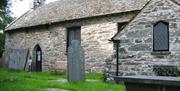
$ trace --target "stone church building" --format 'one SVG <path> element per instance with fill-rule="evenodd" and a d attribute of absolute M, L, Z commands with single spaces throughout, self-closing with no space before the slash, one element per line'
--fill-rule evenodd
<path fill-rule="evenodd" d="M 67 70 L 67 58 L 68 48 L 71 44 L 71 40 L 79 40 L 83 49 L 85 53 L 85 68 L 87 72 L 106 72 L 109 76 L 118 75 L 154 75 L 153 68 L 154 65 L 178 65 L 180 62 L 180 1 L 178 0 L 58 0 L 48 4 L 36 6 L 36 8 L 30 10 L 20 17 L 14 21 L 7 27 L 5 31 L 6 37 L 5 50 L 14 49 L 28 49 L 30 53 L 29 54 L 32 58 L 32 62 L 36 70 L 43 71 L 52 71 Z M 36 59 L 36 55 L 40 55 L 40 57 Z"/>

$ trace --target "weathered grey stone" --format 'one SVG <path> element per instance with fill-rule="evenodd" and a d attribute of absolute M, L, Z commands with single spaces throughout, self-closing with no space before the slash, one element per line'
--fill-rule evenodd
<path fill-rule="evenodd" d="M 145 28 L 151 28 L 153 26 L 151 25 L 145 25 Z"/>
<path fill-rule="evenodd" d="M 142 40 L 140 39 L 135 39 L 135 43 L 142 43 Z"/>
<path fill-rule="evenodd" d="M 141 64 L 135 61 L 130 60 L 132 61 L 130 62 L 126 62 L 122 64 L 125 65 L 138 65 Z"/>
<path fill-rule="evenodd" d="M 131 32 L 128 32 L 127 37 L 134 37 L 134 38 L 138 38 L 138 37 L 145 37 L 148 36 L 151 30 L 148 29 L 144 29 L 142 26 L 140 29 L 142 29 L 142 30 L 139 30 L 139 31 L 131 31 Z M 144 29 L 144 30 L 143 29 Z"/>
<path fill-rule="evenodd" d="M 81 41 L 76 40 L 72 40 L 71 43 L 71 45 L 68 49 L 68 81 L 70 82 L 81 81 L 85 81 L 85 70 L 84 65 L 85 61 L 84 56 L 84 52 L 81 47 L 80 42 Z"/>
<path fill-rule="evenodd" d="M 128 51 L 124 48 L 120 48 L 119 51 L 121 53 L 126 54 L 127 52 Z"/>
<path fill-rule="evenodd" d="M 68 83 L 68 80 L 66 79 L 60 79 L 56 80 L 48 80 L 51 82 L 57 82 L 64 83 Z"/>
<path fill-rule="evenodd" d="M 129 76 L 133 76 L 137 74 L 134 72 L 127 72 L 129 73 L 125 73 L 125 75 Z"/>
<path fill-rule="evenodd" d="M 131 41 L 128 39 L 120 39 L 120 43 L 129 43 Z"/>
<path fill-rule="evenodd" d="M 69 91 L 71 90 L 67 90 L 58 88 L 48 88 L 47 91 Z"/>
<path fill-rule="evenodd" d="M 124 82 L 126 86 L 126 91 L 160 91 L 158 90 L 162 91 L 160 90 L 165 91 L 179 91 L 180 82 L 179 77 L 171 77 L 155 76 L 123 76 L 119 77 L 114 77 L 114 78 L 116 82 L 117 83 Z M 138 86 L 142 86 L 138 88 L 137 88 Z"/>
<path fill-rule="evenodd" d="M 153 42 L 152 38 L 149 38 L 145 40 L 144 39 L 145 43 L 152 43 Z"/>
<path fill-rule="evenodd" d="M 130 51 L 150 51 L 152 49 L 148 46 L 150 45 L 144 44 L 138 44 L 136 45 L 131 46 L 127 49 Z"/>
<path fill-rule="evenodd" d="M 124 33 L 123 31 L 113 38 L 119 40 L 126 39 L 134 42 L 129 43 L 120 43 L 120 48 L 126 48 L 127 53 L 122 53 L 120 49 L 119 52 L 119 59 L 120 63 L 119 66 L 120 70 L 119 73 L 123 72 L 125 74 L 121 74 L 122 76 L 125 75 L 130 75 L 127 73 L 131 73 L 134 75 L 155 75 L 152 65 L 157 64 L 161 64 L 165 65 L 172 64 L 176 64 L 174 65 L 180 64 L 179 58 L 180 56 L 180 42 L 179 38 L 180 34 L 179 28 L 180 30 L 180 16 L 179 18 L 180 12 L 180 7 L 179 5 L 180 1 L 178 0 L 172 0 L 176 2 L 175 3 L 170 0 L 151 0 L 148 4 L 148 5 L 144 7 L 140 13 L 128 24 L 124 30 Z M 164 21 L 168 23 L 169 25 L 169 51 L 157 53 L 158 52 L 153 52 L 153 26 L 159 21 Z M 135 39 L 139 39 L 143 41 L 142 42 L 138 40 Z M 117 62 L 115 61 L 111 61 L 115 63 Z M 133 55 L 135 57 L 130 57 Z"/>
<path fill-rule="evenodd" d="M 175 43 L 180 43 L 180 39 L 178 38 L 176 38 L 175 41 Z"/>
<path fill-rule="evenodd" d="M 33 55 L 34 47 L 38 44 L 39 44 L 41 48 L 43 53 L 42 66 L 42 71 L 66 71 L 67 67 L 67 63 L 66 36 L 66 27 L 72 27 L 68 25 L 76 26 L 72 24 L 78 24 L 82 25 L 81 28 L 81 44 L 85 52 L 85 57 L 86 61 L 85 63 L 86 67 L 86 71 L 91 72 L 104 72 L 105 62 L 106 59 L 110 57 L 113 53 L 113 43 L 109 41 L 114 35 L 117 31 L 117 24 L 108 21 L 120 22 L 119 21 L 130 19 L 128 17 L 122 16 L 124 17 L 118 16 L 110 16 L 108 17 L 99 19 L 92 19 L 82 20 L 60 24 L 49 26 L 47 29 L 45 26 L 27 29 L 26 32 L 22 28 L 22 31 L 20 32 L 6 33 L 6 43 L 5 45 L 6 49 L 12 48 L 15 49 L 24 48 L 28 48 L 30 51 L 31 56 L 33 57 Z M 35 60 L 32 61 L 35 62 Z"/>
<path fill-rule="evenodd" d="M 136 56 L 134 55 L 130 55 L 126 54 L 128 55 L 120 55 L 119 58 L 122 59 L 134 58 Z"/>
<path fill-rule="evenodd" d="M 29 50 L 27 49 L 8 49 L 10 50 L 6 50 L 4 56 L 4 58 L 3 58 L 5 62 L 8 66 L 9 71 L 10 70 L 13 70 L 24 71 L 25 69 L 26 64 L 27 66 L 27 61 L 29 53 Z"/>
<path fill-rule="evenodd" d="M 170 28 L 176 28 L 177 30 L 177 23 L 171 23 L 170 26 Z"/>
<path fill-rule="evenodd" d="M 180 36 L 180 31 L 175 31 L 173 32 L 171 32 L 173 33 L 169 35 L 173 36 Z"/>

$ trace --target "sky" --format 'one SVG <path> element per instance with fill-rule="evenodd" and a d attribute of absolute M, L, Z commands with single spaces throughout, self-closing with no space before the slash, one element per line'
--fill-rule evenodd
<path fill-rule="evenodd" d="M 31 5 L 30 5 L 33 0 L 11 0 L 12 2 L 11 12 L 12 11 L 14 17 L 19 17 L 31 8 Z M 46 4 L 54 1 L 58 1 L 56 0 L 46 0 Z"/>

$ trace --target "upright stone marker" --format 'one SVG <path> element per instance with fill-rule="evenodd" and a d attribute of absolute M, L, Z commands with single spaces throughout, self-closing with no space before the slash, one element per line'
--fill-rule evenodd
<path fill-rule="evenodd" d="M 85 75 L 84 63 L 85 59 L 84 61 L 84 52 L 80 45 L 80 42 L 77 40 L 72 40 L 71 44 L 68 49 L 68 81 L 71 82 L 80 81 L 84 81 L 85 79 L 84 73 Z"/>
<path fill-rule="evenodd" d="M 27 62 L 28 52 L 29 54 L 28 49 L 9 49 L 7 50 L 6 50 L 4 54 L 4 58 L 5 62 L 8 67 L 9 70 L 16 70 L 21 71 L 25 70 L 25 67 Z"/>

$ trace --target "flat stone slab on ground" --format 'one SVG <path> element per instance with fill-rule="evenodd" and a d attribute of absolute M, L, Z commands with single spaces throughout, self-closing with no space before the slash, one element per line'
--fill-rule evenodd
<path fill-rule="evenodd" d="M 101 80 L 98 80 L 86 79 L 86 82 L 99 82 Z"/>
<path fill-rule="evenodd" d="M 116 81 L 121 82 L 131 82 L 140 83 L 151 84 L 166 85 L 171 86 L 172 85 L 176 86 L 180 86 L 180 77 L 173 77 L 159 76 L 116 76 L 118 77 L 114 77 Z"/>
<path fill-rule="evenodd" d="M 68 82 L 67 79 L 60 79 L 56 80 L 50 80 L 56 82 L 67 83 Z"/>
<path fill-rule="evenodd" d="M 57 80 L 49 80 L 51 81 L 63 83 L 67 83 L 69 81 L 66 79 L 59 79 Z M 99 82 L 100 80 L 87 79 L 84 81 L 89 82 Z"/>
<path fill-rule="evenodd" d="M 48 88 L 48 91 L 69 91 L 71 90 L 67 90 L 58 88 Z"/>
<path fill-rule="evenodd" d="M 116 76 L 118 77 L 114 77 L 116 82 L 118 83 L 122 83 L 123 82 L 126 86 L 126 91 L 180 91 L 179 88 L 180 90 L 180 77 L 172 77 L 156 76 L 118 76 L 120 77 Z"/>

